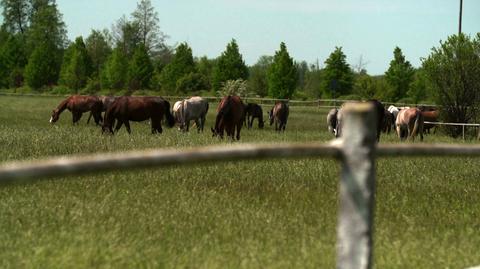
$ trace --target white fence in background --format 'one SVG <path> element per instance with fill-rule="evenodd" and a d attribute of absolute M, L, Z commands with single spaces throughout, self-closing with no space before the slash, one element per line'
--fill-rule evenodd
<path fill-rule="evenodd" d="M 112 170 L 167 166 L 172 165 L 190 165 L 208 162 L 233 161 L 257 159 L 278 158 L 333 157 L 340 161 L 342 165 L 339 188 L 339 211 L 337 233 L 337 268 L 371 268 L 373 259 L 373 221 L 375 178 L 375 158 L 380 157 L 419 156 L 473 156 L 480 157 L 480 145 L 446 145 L 406 144 L 376 145 L 375 122 L 375 113 L 371 104 L 367 103 L 350 104 L 345 107 L 345 117 L 343 138 L 327 144 L 313 143 L 309 144 L 257 145 L 242 144 L 226 147 L 207 147 L 185 150 L 158 150 L 135 152 L 126 152 L 78 157 L 72 156 L 55 158 L 31 162 L 14 162 L 0 165 L 0 187 L 9 184 L 20 182 L 33 182 L 49 176 L 72 175 Z"/>
<path fill-rule="evenodd" d="M 447 126 L 462 126 L 462 137 L 464 141 L 465 139 L 465 127 L 480 127 L 480 125 L 480 124 L 464 123 L 451 123 L 437 122 L 433 122 L 425 121 L 424 124 L 440 125 Z M 480 128 L 479 128 L 478 132 L 477 139 L 480 140 Z"/>

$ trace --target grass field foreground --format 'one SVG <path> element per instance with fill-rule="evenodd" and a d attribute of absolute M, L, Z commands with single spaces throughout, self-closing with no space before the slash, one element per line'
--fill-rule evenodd
<path fill-rule="evenodd" d="M 48 179 L 29 184 L 0 185 L 0 268 L 7 268 L 220 268 L 334 268 L 335 264 L 338 164 L 333 159 L 303 159 L 232 162 L 103 173 L 92 175 Z M 374 264 L 376 268 L 462 268 L 480 264 L 480 194 L 480 160 L 473 158 L 385 158 L 377 161 Z M 48 123 L 51 111 L 61 99 L 50 97 L 0 97 L 0 162 L 45 158 L 50 156 L 158 148 L 185 148 L 216 144 L 228 145 L 232 143 L 212 138 L 209 128 L 213 123 L 215 104 L 211 104 L 205 133 L 180 133 L 174 128 L 165 128 L 162 135 L 151 135 L 147 123 L 133 123 L 131 136 L 123 128 L 116 136 L 102 135 L 98 127 L 86 124 L 86 114 L 78 126 L 72 126 L 70 112 L 65 112 L 54 127 Z M 333 137 L 326 131 L 325 120 L 326 110 L 313 107 L 292 107 L 286 133 L 277 134 L 268 126 L 263 130 L 243 130 L 240 143 L 326 142 Z M 425 142 L 464 143 L 441 135 L 425 136 Z M 397 142 L 396 136 L 392 134 L 382 137 L 382 142 Z"/>

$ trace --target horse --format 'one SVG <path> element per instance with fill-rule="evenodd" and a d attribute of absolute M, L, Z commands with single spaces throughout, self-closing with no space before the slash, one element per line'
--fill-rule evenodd
<path fill-rule="evenodd" d="M 240 97 L 236 96 L 227 96 L 222 98 L 217 108 L 217 114 L 214 128 L 211 128 L 213 134 L 212 137 L 218 136 L 223 139 L 223 134 L 225 129 L 227 136 L 234 140 L 235 130 L 236 127 L 236 139 L 239 140 L 240 138 L 240 133 L 245 117 L 245 107 Z"/>
<path fill-rule="evenodd" d="M 384 125 L 385 109 L 383 104 L 377 100 L 373 99 L 372 99 L 367 101 L 365 101 L 370 103 L 374 106 L 374 110 L 376 115 L 376 139 L 378 143 L 380 140 L 381 131 L 382 131 Z M 342 108 L 338 111 L 337 116 L 337 123 L 335 135 L 337 138 L 341 136 L 342 132 L 343 122 L 343 105 Z"/>
<path fill-rule="evenodd" d="M 170 103 L 161 97 L 141 97 L 123 96 L 117 98 L 111 105 L 106 112 L 103 126 L 102 127 L 102 133 L 107 131 L 114 135 L 113 126 L 117 120 L 117 123 L 115 128 L 115 132 L 119 132 L 118 131 L 124 123 L 129 135 L 131 132 L 129 121 L 136 121 L 138 122 L 150 119 L 151 123 L 151 130 L 152 134 L 158 133 L 162 133 L 161 121 L 164 115 L 165 115 L 167 126 L 172 127 L 176 123 L 170 111 Z"/>
<path fill-rule="evenodd" d="M 103 96 L 99 97 L 102 103 L 102 112 L 106 112 L 106 111 L 110 106 L 116 99 L 118 97 L 112 96 Z M 87 120 L 87 123 L 88 125 L 93 114 L 91 111 Z"/>
<path fill-rule="evenodd" d="M 396 131 L 401 141 L 402 141 L 410 137 L 414 141 L 416 135 L 419 134 L 420 136 L 420 140 L 423 141 L 423 131 L 424 119 L 421 111 L 417 108 L 410 108 L 408 109 L 404 109 L 400 110 L 397 116 L 396 121 Z"/>
<path fill-rule="evenodd" d="M 179 124 L 180 127 L 181 122 L 181 112 L 183 100 L 182 101 L 178 101 L 174 103 L 172 110 L 172 114 L 173 114 L 175 121 Z M 180 128 L 179 126 L 179 130 L 181 130 L 181 126 Z"/>
<path fill-rule="evenodd" d="M 426 111 L 422 111 L 422 116 L 423 114 L 424 121 L 433 122 L 438 122 L 439 114 L 439 110 L 433 109 L 432 110 Z M 424 123 L 424 132 L 426 133 L 430 133 L 430 129 L 433 128 L 434 128 L 434 134 L 436 131 L 436 125 L 434 124 Z"/>
<path fill-rule="evenodd" d="M 283 101 L 277 101 L 272 109 L 270 110 L 269 115 L 270 125 L 272 125 L 275 121 L 275 130 L 278 131 L 285 131 L 285 129 L 287 122 L 289 114 L 289 107 L 287 102 Z"/>
<path fill-rule="evenodd" d="M 327 115 L 327 124 L 329 132 L 333 133 L 336 136 L 337 129 L 336 131 L 337 123 L 337 119 L 338 109 L 336 108 L 334 108 L 330 110 Z"/>
<path fill-rule="evenodd" d="M 206 117 L 209 107 L 208 101 L 199 96 L 195 96 L 188 99 L 183 100 L 178 104 L 176 103 L 177 107 L 174 113 L 176 118 L 180 125 L 180 129 L 187 132 L 189 131 L 190 123 L 191 120 L 194 120 L 197 127 L 198 132 L 203 131 Z"/>
<path fill-rule="evenodd" d="M 261 106 L 255 103 L 248 103 L 246 106 L 246 119 L 247 127 L 248 129 L 252 128 L 254 119 L 257 118 L 258 120 L 258 127 L 263 130 L 264 125 L 263 116 L 263 112 Z"/>
<path fill-rule="evenodd" d="M 53 124 L 58 121 L 60 114 L 67 108 L 72 114 L 72 118 L 73 124 L 77 123 L 81 118 L 83 113 L 90 111 L 94 118 L 96 124 L 99 125 L 102 120 L 102 114 L 101 116 L 102 108 L 102 103 L 100 99 L 96 96 L 90 96 L 74 95 L 67 98 L 60 103 L 57 108 L 53 110 L 49 122 Z"/>
<path fill-rule="evenodd" d="M 383 133 L 387 133 L 389 134 L 392 128 L 395 124 L 394 116 L 393 113 L 392 113 L 385 109 L 384 112 L 384 119 L 383 123 L 382 130 Z"/>

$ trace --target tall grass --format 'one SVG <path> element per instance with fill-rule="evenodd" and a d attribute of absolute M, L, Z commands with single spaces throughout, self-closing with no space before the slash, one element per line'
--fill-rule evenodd
<path fill-rule="evenodd" d="M 176 268 L 335 268 L 335 256 L 338 165 L 333 159 L 307 159 L 248 161 L 103 173 L 92 175 L 49 179 L 30 184 L 0 185 L 0 268 Z M 377 161 L 377 176 L 375 230 L 375 268 L 461 268 L 479 264 L 480 228 L 480 160 L 472 158 L 388 158 Z M 49 156 L 155 148 L 186 148 L 204 145 L 233 143 L 212 138 L 209 129 L 213 122 L 215 105 L 211 105 L 205 133 L 182 133 L 165 127 L 162 135 L 151 135 L 148 123 L 132 123 L 132 134 L 128 135 L 123 128 L 116 136 L 102 135 L 99 128 L 85 123 L 86 117 L 76 126 L 72 126 L 70 113 L 65 112 L 56 126 L 48 123 L 51 111 L 61 99 L 42 97 L 1 97 L 0 101 L 0 162 L 33 159 Z M 242 130 L 241 143 L 252 142 L 278 143 L 289 142 L 327 141 L 333 137 L 325 129 L 325 109 L 292 107 L 286 133 L 276 133 L 268 126 L 263 130 Z M 443 136 L 426 136 L 425 142 L 463 142 Z M 382 136 L 382 141 L 397 142 L 395 135 Z"/>

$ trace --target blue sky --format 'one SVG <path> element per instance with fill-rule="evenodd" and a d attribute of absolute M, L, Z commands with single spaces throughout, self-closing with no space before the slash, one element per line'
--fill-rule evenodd
<path fill-rule="evenodd" d="M 158 13 L 162 31 L 171 37 L 166 42 L 171 45 L 185 41 L 189 43 L 195 56 L 217 57 L 225 49 L 226 45 L 232 38 L 236 39 L 247 64 L 254 64 L 261 55 L 272 55 L 279 47 L 280 42 L 285 42 L 290 53 L 297 61 L 304 60 L 312 64 L 318 59 L 321 66 L 335 46 L 342 46 L 350 64 L 357 65 L 360 55 L 367 63 L 366 68 L 370 74 L 382 74 L 388 67 L 395 46 L 400 46 L 409 61 L 415 66 L 420 66 L 420 58 L 428 55 L 432 47 L 458 31 L 458 20 L 459 0 L 259 0 L 151 0 Z M 110 28 L 113 23 L 124 14 L 129 16 L 136 6 L 136 0 L 56 0 L 68 29 L 69 38 L 73 39 L 80 35 L 87 36 L 92 28 L 99 29 Z M 464 0 L 463 31 L 472 35 L 480 31 L 480 0 Z"/>

